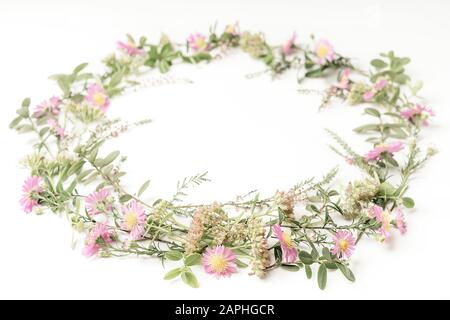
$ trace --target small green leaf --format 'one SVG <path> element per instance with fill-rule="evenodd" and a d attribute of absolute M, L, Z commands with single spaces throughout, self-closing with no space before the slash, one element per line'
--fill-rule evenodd
<path fill-rule="evenodd" d="M 321 264 L 318 271 L 318 284 L 320 289 L 323 290 L 326 288 L 327 280 L 327 268 L 325 264 Z"/>
<path fill-rule="evenodd" d="M 88 66 L 88 63 L 83 63 L 74 68 L 73 73 L 76 74 L 80 73 L 83 70 Z"/>
<path fill-rule="evenodd" d="M 310 266 L 309 265 L 305 265 L 305 272 L 308 279 L 311 279 L 312 277 L 312 270 Z"/>
<path fill-rule="evenodd" d="M 18 115 L 24 118 L 28 118 L 29 116 L 29 109 L 26 107 L 21 107 L 23 108 L 19 108 L 16 112 Z"/>
<path fill-rule="evenodd" d="M 415 204 L 415 201 L 411 198 L 407 197 L 403 197 L 402 200 L 402 202 L 405 207 L 411 209 L 409 208 L 414 208 Z"/>
<path fill-rule="evenodd" d="M 162 60 L 161 62 L 160 60 L 158 67 L 159 67 L 159 71 L 162 73 L 167 73 L 169 71 L 170 67 L 170 63 L 168 61 L 164 60 Z"/>
<path fill-rule="evenodd" d="M 165 256 L 166 259 L 173 261 L 178 261 L 182 259 L 183 257 L 183 256 L 182 252 L 173 250 L 169 251 L 167 251 L 164 256 Z"/>
<path fill-rule="evenodd" d="M 353 282 L 355 281 L 355 277 L 352 271 L 346 266 L 342 264 L 338 263 L 337 266 L 345 277 L 350 281 Z"/>
<path fill-rule="evenodd" d="M 22 107 L 25 108 L 29 108 L 31 101 L 31 99 L 29 98 L 25 98 L 22 102 Z"/>
<path fill-rule="evenodd" d="M 164 277 L 164 280 L 171 280 L 179 276 L 181 273 L 183 269 L 184 268 L 176 268 L 174 269 L 173 269 L 167 273 L 166 274 Z"/>
<path fill-rule="evenodd" d="M 137 194 L 138 197 L 142 195 L 146 190 L 148 187 L 150 183 L 150 180 L 147 180 L 140 188 Z"/>
<path fill-rule="evenodd" d="M 387 63 L 380 59 L 375 59 L 371 61 L 371 65 L 378 69 L 382 69 L 387 67 L 388 66 Z"/>
<path fill-rule="evenodd" d="M 20 116 L 16 117 L 9 125 L 9 128 L 13 129 L 20 123 L 23 118 L 22 116 Z"/>
<path fill-rule="evenodd" d="M 181 273 L 181 277 L 184 283 L 185 283 L 193 288 L 198 288 L 199 286 L 199 284 L 196 277 L 195 276 L 191 271 L 185 271 Z"/>
<path fill-rule="evenodd" d="M 297 265 L 286 264 L 282 264 L 281 267 L 286 270 L 288 271 L 295 272 L 299 271 L 300 269 L 301 268 Z"/>
<path fill-rule="evenodd" d="M 127 194 L 123 195 L 119 198 L 119 200 L 122 204 L 123 203 L 127 202 L 132 199 L 132 196 Z"/>
<path fill-rule="evenodd" d="M 300 251 L 299 255 L 299 259 L 306 265 L 311 265 L 314 261 L 313 257 L 308 252 L 304 251 Z"/>
<path fill-rule="evenodd" d="M 192 266 L 200 264 L 202 256 L 198 253 L 194 253 L 192 254 L 191 254 L 185 258 L 184 262 L 186 266 Z"/>
<path fill-rule="evenodd" d="M 120 154 L 120 152 L 119 151 L 115 151 L 113 152 L 112 152 L 105 158 L 101 161 L 101 167 L 104 167 L 108 165 L 114 161 Z"/>
<path fill-rule="evenodd" d="M 380 112 L 377 110 L 373 108 L 366 108 L 365 111 L 366 114 L 376 117 L 380 118 L 381 116 Z"/>

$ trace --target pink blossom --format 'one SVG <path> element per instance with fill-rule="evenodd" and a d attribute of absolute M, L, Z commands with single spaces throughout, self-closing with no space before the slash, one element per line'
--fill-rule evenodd
<path fill-rule="evenodd" d="M 207 51 L 208 49 L 208 44 L 206 40 L 205 36 L 199 33 L 192 33 L 188 38 L 188 44 L 191 49 L 195 52 Z"/>
<path fill-rule="evenodd" d="M 112 209 L 112 205 L 110 199 L 110 193 L 108 189 L 103 188 L 101 190 L 94 192 L 87 196 L 85 200 L 87 213 L 92 216 L 102 213 L 106 213 Z"/>
<path fill-rule="evenodd" d="M 297 35 L 295 31 L 290 38 L 288 40 L 282 47 L 281 49 L 284 55 L 289 55 L 293 53 L 295 49 L 295 42 Z"/>
<path fill-rule="evenodd" d="M 60 106 L 62 102 L 60 98 L 54 96 L 47 101 L 42 102 L 41 104 L 37 105 L 33 114 L 34 118 L 39 118 L 44 116 L 47 115 L 55 116 L 59 114 L 60 112 Z"/>
<path fill-rule="evenodd" d="M 202 264 L 204 269 L 206 273 L 213 275 L 217 277 L 227 277 L 231 276 L 231 274 L 236 272 L 237 268 L 236 262 L 236 258 L 233 252 L 229 249 L 222 245 L 211 248 L 207 248 L 202 256 Z"/>
<path fill-rule="evenodd" d="M 47 124 L 55 131 L 57 137 L 61 139 L 64 139 L 65 135 L 65 130 L 59 125 L 58 121 L 52 118 L 50 118 L 47 120 Z"/>
<path fill-rule="evenodd" d="M 340 76 L 339 82 L 337 86 L 340 89 L 344 90 L 348 90 L 349 88 L 350 81 L 349 77 L 350 73 L 351 70 L 349 68 L 345 68 L 342 72 Z"/>
<path fill-rule="evenodd" d="M 137 240 L 141 238 L 144 233 L 145 225 L 147 218 L 144 208 L 135 200 L 134 200 L 127 205 L 128 206 L 123 206 L 122 209 L 123 218 L 122 219 L 122 228 L 130 232 L 130 238 L 133 240 Z"/>
<path fill-rule="evenodd" d="M 390 238 L 391 234 L 390 235 L 391 223 L 392 219 L 390 213 L 381 207 L 377 205 L 373 205 L 369 210 L 369 217 L 374 218 L 375 218 L 377 222 L 381 223 L 381 227 L 377 230 L 381 235 L 383 238 L 383 240 Z"/>
<path fill-rule="evenodd" d="M 397 208 L 395 214 L 396 223 L 397 227 L 400 232 L 400 234 L 404 235 L 407 231 L 407 227 L 406 220 L 402 211 L 400 208 Z"/>
<path fill-rule="evenodd" d="M 386 153 L 392 155 L 397 152 L 401 151 L 404 147 L 402 143 L 398 141 L 388 144 L 382 144 L 378 145 L 373 149 L 366 154 L 365 157 L 366 161 L 378 161 L 381 157 L 382 154 Z"/>
<path fill-rule="evenodd" d="M 335 53 L 333 47 L 329 41 L 324 39 L 321 39 L 318 43 L 315 51 L 316 55 L 319 59 L 319 64 L 323 65 L 334 60 L 335 58 Z"/>
<path fill-rule="evenodd" d="M 286 232 L 282 231 L 281 227 L 278 223 L 273 226 L 273 230 L 276 236 L 280 242 L 281 247 L 283 256 L 283 262 L 289 263 L 293 263 L 297 261 L 298 253 L 297 249 L 293 240 L 292 239 L 290 234 Z"/>
<path fill-rule="evenodd" d="M 35 197 L 44 191 L 41 185 L 42 180 L 41 177 L 35 176 L 31 176 L 25 180 L 24 184 L 22 188 L 23 194 L 22 198 L 20 199 L 20 203 L 24 211 L 24 212 L 28 213 L 32 212 L 33 208 L 39 205 L 38 199 Z"/>
<path fill-rule="evenodd" d="M 420 121 L 421 121 L 424 126 L 428 126 L 429 125 L 428 120 L 428 118 L 435 115 L 434 111 L 422 105 L 418 104 L 413 107 L 405 109 L 400 112 L 400 115 L 405 119 L 413 122 L 416 119 Z"/>
<path fill-rule="evenodd" d="M 368 210 L 368 214 L 370 218 L 374 218 L 378 221 L 381 221 L 382 218 L 383 208 L 377 205 L 372 205 Z"/>
<path fill-rule="evenodd" d="M 333 240 L 335 244 L 331 251 L 332 254 L 340 258 L 349 259 L 352 255 L 355 249 L 356 243 L 356 239 L 353 235 L 351 231 L 345 230 L 338 230 L 334 236 L 333 235 Z"/>
<path fill-rule="evenodd" d="M 87 89 L 87 93 L 86 100 L 94 107 L 98 108 L 104 113 L 106 112 L 110 104 L 110 101 L 108 96 L 105 90 L 101 85 L 97 84 L 91 84 Z"/>
<path fill-rule="evenodd" d="M 140 48 L 138 48 L 135 44 L 130 42 L 127 43 L 120 41 L 117 43 L 118 48 L 124 51 L 125 52 L 130 56 L 144 56 L 146 53 L 144 49 Z"/>
<path fill-rule="evenodd" d="M 365 93 L 364 93 L 363 97 L 364 101 L 368 102 L 369 101 L 380 91 L 385 88 L 386 84 L 387 86 L 387 81 L 384 79 L 380 79 L 374 84 L 373 88 Z"/>
<path fill-rule="evenodd" d="M 92 228 L 87 236 L 85 246 L 83 250 L 83 256 L 90 257 L 94 255 L 105 245 L 109 244 L 113 242 L 111 233 L 106 225 L 102 223 L 96 223 L 94 227 Z"/>

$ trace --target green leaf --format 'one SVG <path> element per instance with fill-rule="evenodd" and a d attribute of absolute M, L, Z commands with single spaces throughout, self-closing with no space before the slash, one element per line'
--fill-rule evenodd
<path fill-rule="evenodd" d="M 369 125 L 364 125 L 353 129 L 354 132 L 359 133 L 364 133 L 370 131 L 380 131 L 380 128 L 378 124 L 367 124 Z"/>
<path fill-rule="evenodd" d="M 311 279 L 312 277 L 312 270 L 310 266 L 309 265 L 305 265 L 305 272 L 308 279 Z"/>
<path fill-rule="evenodd" d="M 123 203 L 127 202 L 132 199 L 132 196 L 127 194 L 123 195 L 119 198 L 119 200 L 122 204 Z"/>
<path fill-rule="evenodd" d="M 377 110 L 373 108 L 366 108 L 365 111 L 366 114 L 376 117 L 380 118 L 381 116 L 380 112 Z"/>
<path fill-rule="evenodd" d="M 411 198 L 407 197 L 403 197 L 402 200 L 402 202 L 405 207 L 411 209 L 409 208 L 414 208 L 415 204 L 415 201 Z"/>
<path fill-rule="evenodd" d="M 29 116 L 29 109 L 26 107 L 21 107 L 23 108 L 19 108 L 16 112 L 18 115 L 24 118 L 28 118 Z"/>
<path fill-rule="evenodd" d="M 23 118 L 22 116 L 19 116 L 17 117 L 12 121 L 11 122 L 9 125 L 9 128 L 13 129 L 20 123 Z"/>
<path fill-rule="evenodd" d="M 313 257 L 308 252 L 304 251 L 300 251 L 299 255 L 299 259 L 306 265 L 311 265 L 314 261 Z"/>
<path fill-rule="evenodd" d="M 77 74 L 81 72 L 83 70 L 88 66 L 88 63 L 83 63 L 74 68 L 73 73 L 73 74 Z"/>
<path fill-rule="evenodd" d="M 321 264 L 318 271 L 318 285 L 321 290 L 323 290 L 326 288 L 327 280 L 327 268 L 325 264 Z"/>
<path fill-rule="evenodd" d="M 22 105 L 20 105 L 24 108 L 28 108 L 30 106 L 31 100 L 30 98 L 26 98 L 22 101 Z"/>
<path fill-rule="evenodd" d="M 114 161 L 120 154 L 120 152 L 118 151 L 113 151 L 115 152 L 111 152 L 107 157 L 103 159 L 101 163 L 101 167 L 104 167 L 108 165 Z"/>
<path fill-rule="evenodd" d="M 305 73 L 305 77 L 312 78 L 317 78 L 323 76 L 323 69 L 321 68 L 319 69 L 317 69 L 309 71 Z"/>
<path fill-rule="evenodd" d="M 201 258 L 202 258 L 201 254 L 197 253 L 193 253 L 191 254 L 185 258 L 184 262 L 186 266 L 192 266 L 197 265 L 201 263 Z"/>
<path fill-rule="evenodd" d="M 185 283 L 193 288 L 198 288 L 199 286 L 199 284 L 196 277 L 195 276 L 191 271 L 185 271 L 181 273 L 181 277 L 184 283 Z"/>
<path fill-rule="evenodd" d="M 138 197 L 142 195 L 146 190 L 148 187 L 150 183 L 150 180 L 147 180 L 140 188 L 137 194 Z"/>
<path fill-rule="evenodd" d="M 286 270 L 288 271 L 295 272 L 299 271 L 300 269 L 301 268 L 297 265 L 286 264 L 282 264 L 281 267 Z"/>
<path fill-rule="evenodd" d="M 355 281 L 355 277 L 352 271 L 346 266 L 342 264 L 338 263 L 337 266 L 342 273 L 349 281 L 353 282 Z"/>
<path fill-rule="evenodd" d="M 248 266 L 247 264 L 238 259 L 236 259 L 236 265 L 240 268 L 247 268 Z"/>
<path fill-rule="evenodd" d="M 378 69 L 382 69 L 387 67 L 388 66 L 387 63 L 380 59 L 375 59 L 371 61 L 371 65 Z"/>
<path fill-rule="evenodd" d="M 176 268 L 171 270 L 164 276 L 164 280 L 171 280 L 179 276 L 181 273 L 183 269 L 184 268 Z"/>
<path fill-rule="evenodd" d="M 167 73 L 169 71 L 170 67 L 170 63 L 168 61 L 164 60 L 160 61 L 158 65 L 159 69 L 160 72 L 163 73 Z"/>
<path fill-rule="evenodd" d="M 178 261 L 182 259 L 183 257 L 183 256 L 182 252 L 173 250 L 169 251 L 167 251 L 164 256 L 165 256 L 166 259 L 173 261 Z"/>

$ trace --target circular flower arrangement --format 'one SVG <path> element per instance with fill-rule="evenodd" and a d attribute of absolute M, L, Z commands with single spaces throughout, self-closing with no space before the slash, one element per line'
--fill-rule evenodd
<path fill-rule="evenodd" d="M 298 43 L 295 32 L 282 46 L 270 46 L 260 33 L 240 32 L 237 25 L 229 25 L 221 34 L 212 29 L 207 37 L 196 32 L 187 38 L 186 46 L 174 43 L 164 34 L 159 43 L 151 44 L 143 37 L 137 42 L 129 35 L 126 42 L 117 42 L 120 55 L 112 54 L 104 60 L 106 71 L 100 75 L 86 72 L 87 64 L 78 65 L 71 73 L 52 75 L 62 92 L 30 110 L 30 99 L 25 99 L 10 127 L 21 133 L 33 133 L 35 140 L 34 150 L 22 162 L 31 173 L 24 183 L 21 204 L 25 213 L 50 211 L 67 215 L 74 229 L 85 234 L 83 253 L 86 257 L 96 256 L 105 257 L 131 255 L 153 256 L 163 260 L 178 261 L 179 265 L 164 276 L 167 281 L 180 277 L 187 285 L 198 287 L 194 266 L 201 265 L 205 273 L 218 277 L 230 276 L 242 269 L 249 269 L 249 274 L 263 277 L 273 269 L 282 268 L 292 271 L 303 270 L 310 279 L 316 271 L 319 288 L 325 288 L 329 271 L 338 270 L 350 281 L 356 280 L 348 264 L 362 237 L 374 238 L 379 241 L 388 241 L 397 230 L 401 235 L 408 231 L 403 210 L 414 206 L 414 200 L 405 196 L 409 180 L 434 153 L 434 149 L 420 150 L 417 143 L 421 130 L 435 113 L 423 105 L 417 94 L 421 87 L 420 83 L 413 85 L 404 68 L 411 60 L 388 51 L 372 61 L 368 72 L 355 67 L 349 59 L 337 53 L 329 41 L 311 38 L 308 43 Z M 154 69 L 166 74 L 176 63 L 194 64 L 211 61 L 238 49 L 263 62 L 274 76 L 293 69 L 298 73 L 298 79 L 335 77 L 335 84 L 323 91 L 322 108 L 332 99 L 341 99 L 352 105 L 366 105 L 363 113 L 373 120 L 355 129 L 356 133 L 366 135 L 371 146 L 360 154 L 333 132 L 328 132 L 337 145 L 331 148 L 349 164 L 359 168 L 364 176 L 361 180 L 349 182 L 345 190 L 334 190 L 331 183 L 337 173 L 336 168 L 320 179 L 309 179 L 267 198 L 261 198 L 255 191 L 225 203 L 192 204 L 182 201 L 187 189 L 208 180 L 204 173 L 179 181 L 173 197 L 149 202 L 142 197 L 150 182 L 145 182 L 137 192 L 126 190 L 120 182 L 125 174 L 120 167 L 125 160 L 118 151 L 107 154 L 101 151 L 103 143 L 133 128 L 150 122 L 146 120 L 131 124 L 106 117 L 111 101 L 125 90 L 139 85 L 140 76 Z M 401 152 L 403 161 L 398 160 Z"/>

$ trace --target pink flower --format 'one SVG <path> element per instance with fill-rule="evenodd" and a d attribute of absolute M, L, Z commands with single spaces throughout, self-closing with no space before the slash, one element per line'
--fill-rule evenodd
<path fill-rule="evenodd" d="M 338 230 L 334 236 L 333 235 L 333 240 L 335 244 L 331 251 L 332 254 L 340 258 L 349 259 L 352 255 L 355 249 L 356 239 L 353 235 L 351 231 L 345 230 Z"/>
<path fill-rule="evenodd" d="M 417 104 L 416 106 L 402 110 L 400 114 L 403 118 L 412 122 L 419 120 L 424 126 L 428 126 L 429 125 L 428 121 L 428 117 L 435 116 L 435 114 L 433 110 L 425 107 L 423 105 Z"/>
<path fill-rule="evenodd" d="M 138 48 L 135 44 L 130 42 L 126 43 L 119 41 L 117 44 L 118 48 L 122 50 L 128 54 L 130 56 L 144 56 L 146 53 L 144 49 L 140 48 Z"/>
<path fill-rule="evenodd" d="M 94 107 L 98 108 L 104 113 L 106 112 L 109 106 L 110 102 L 109 98 L 106 92 L 102 86 L 98 84 L 91 84 L 87 89 L 87 93 L 86 100 Z"/>
<path fill-rule="evenodd" d="M 280 242 L 283 256 L 283 262 L 290 263 L 294 263 L 297 261 L 298 253 L 297 249 L 293 240 L 292 239 L 290 234 L 286 232 L 282 231 L 281 227 L 278 223 L 273 226 L 273 230 L 276 236 Z"/>
<path fill-rule="evenodd" d="M 404 148 L 403 143 L 399 142 L 395 142 L 388 144 L 382 144 L 378 145 L 373 149 L 366 154 L 365 157 L 366 161 L 378 161 L 381 157 L 381 155 L 386 153 L 392 155 L 397 152 L 401 151 Z"/>
<path fill-rule="evenodd" d="M 295 45 L 295 41 L 297 36 L 295 32 L 294 32 L 290 38 L 288 40 L 282 47 L 281 49 L 283 54 L 287 56 L 288 55 L 292 54 L 294 51 L 296 46 Z"/>
<path fill-rule="evenodd" d="M 375 218 L 377 222 L 381 223 L 381 227 L 377 230 L 381 235 L 383 238 L 383 240 L 390 238 L 391 233 L 390 235 L 391 223 L 392 219 L 390 213 L 381 207 L 377 205 L 373 205 L 369 210 L 369 217 L 374 218 Z"/>
<path fill-rule="evenodd" d="M 323 65 L 334 60 L 335 58 L 335 53 L 333 47 L 329 41 L 324 39 L 321 39 L 318 43 L 315 51 L 316 55 L 319 59 L 319 64 Z"/>
<path fill-rule="evenodd" d="M 49 118 L 47 121 L 48 125 L 55 131 L 57 137 L 61 139 L 64 139 L 65 135 L 65 131 L 64 128 L 61 127 L 57 121 L 58 120 L 52 119 L 54 118 Z"/>
<path fill-rule="evenodd" d="M 22 190 L 23 190 L 23 195 L 20 200 L 20 204 L 22 205 L 24 212 L 28 213 L 32 212 L 33 208 L 39 205 L 39 203 L 36 196 L 43 192 L 43 189 L 41 185 L 42 180 L 41 177 L 35 176 L 31 176 L 25 180 Z"/>
<path fill-rule="evenodd" d="M 380 80 L 376 82 L 371 90 L 366 92 L 363 96 L 364 101 L 368 102 L 368 101 L 372 100 L 373 97 L 387 85 L 387 81 L 384 79 L 380 79 Z"/>
<path fill-rule="evenodd" d="M 147 218 L 144 208 L 135 200 L 134 200 L 127 205 L 128 206 L 123 206 L 122 209 L 123 216 L 122 223 L 122 228 L 130 232 L 130 236 L 132 240 L 137 240 L 141 238 L 144 233 L 144 229 Z"/>
<path fill-rule="evenodd" d="M 112 204 L 109 198 L 110 198 L 110 191 L 104 188 L 96 192 L 93 192 L 89 195 L 87 197 L 85 201 L 86 203 L 86 207 L 87 213 L 91 216 L 92 216 L 110 211 L 112 208 Z"/>
<path fill-rule="evenodd" d="M 47 101 L 42 102 L 40 105 L 37 105 L 33 114 L 34 118 L 39 118 L 44 116 L 47 115 L 55 116 L 59 114 L 60 112 L 60 106 L 62 102 L 60 98 L 56 97 L 52 97 Z"/>
<path fill-rule="evenodd" d="M 190 48 L 195 52 L 207 51 L 208 49 L 208 44 L 206 40 L 205 36 L 199 33 L 194 33 L 189 36 L 187 41 Z"/>
<path fill-rule="evenodd" d="M 82 253 L 87 257 L 90 257 L 94 255 L 104 246 L 113 242 L 110 232 L 105 224 L 101 223 L 96 223 L 94 227 L 90 231 L 86 239 L 86 243 Z"/>
<path fill-rule="evenodd" d="M 349 88 L 350 81 L 349 77 L 350 73 L 350 69 L 349 68 L 345 68 L 342 72 L 340 76 L 339 82 L 337 86 L 337 88 L 344 90 L 350 89 Z"/>
<path fill-rule="evenodd" d="M 399 208 L 397 208 L 395 213 L 396 223 L 397 227 L 400 232 L 400 234 L 404 235 L 407 231 L 407 226 L 405 218 L 403 213 L 401 209 Z"/>
<path fill-rule="evenodd" d="M 235 256 L 231 250 L 221 245 L 214 248 L 207 248 L 202 256 L 202 264 L 204 269 L 206 273 L 213 275 L 217 277 L 228 277 L 237 270 L 236 260 Z"/>

